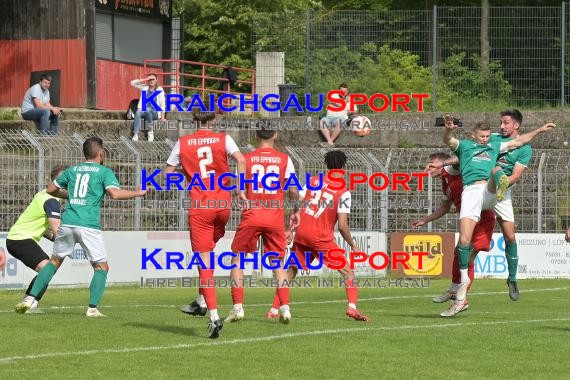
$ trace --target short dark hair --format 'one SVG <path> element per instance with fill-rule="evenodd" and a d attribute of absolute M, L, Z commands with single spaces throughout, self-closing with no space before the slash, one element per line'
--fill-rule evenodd
<path fill-rule="evenodd" d="M 257 123 L 256 126 L 256 134 L 258 138 L 264 140 L 268 140 L 274 137 L 276 133 L 276 130 L 267 128 L 266 126 L 261 126 L 261 128 L 259 123 Z"/>
<path fill-rule="evenodd" d="M 442 161 L 444 161 L 450 158 L 450 155 L 446 153 L 442 152 L 438 152 L 430 154 L 429 159 L 431 160 L 438 159 Z"/>
<path fill-rule="evenodd" d="M 347 84 L 346 83 L 342 83 L 339 85 L 339 89 L 342 88 L 349 88 Z"/>
<path fill-rule="evenodd" d="M 215 119 L 216 113 L 215 111 L 208 111 L 210 108 L 209 100 L 204 98 L 203 103 L 205 107 L 206 111 L 207 112 L 203 112 L 200 108 L 192 108 L 192 116 L 194 121 L 205 122 L 210 121 Z"/>
<path fill-rule="evenodd" d="M 100 150 L 103 149 L 103 142 L 101 138 L 97 137 L 89 137 L 83 144 L 83 153 L 86 159 L 91 159 L 95 158 Z"/>
<path fill-rule="evenodd" d="M 56 179 L 59 175 L 62 172 L 68 168 L 68 166 L 66 165 L 60 165 L 53 168 L 52 169 L 50 173 L 50 177 L 52 181 Z"/>
<path fill-rule="evenodd" d="M 509 116 L 515 121 L 522 125 L 523 117 L 521 112 L 517 109 L 508 109 L 501 112 L 500 113 L 501 117 L 505 116 Z"/>
<path fill-rule="evenodd" d="M 52 79 L 52 78 L 50 74 L 44 73 L 40 75 L 40 81 L 45 80 L 50 81 L 51 83 Z"/>
<path fill-rule="evenodd" d="M 490 131 L 491 129 L 491 127 L 489 123 L 487 122 L 479 122 L 475 125 L 474 130 L 475 131 Z"/>
<path fill-rule="evenodd" d="M 339 150 L 332 150 L 334 151 L 330 151 L 325 154 L 325 163 L 328 169 L 331 170 L 337 169 L 341 169 L 346 165 L 347 161 L 347 157 L 345 153 Z"/>

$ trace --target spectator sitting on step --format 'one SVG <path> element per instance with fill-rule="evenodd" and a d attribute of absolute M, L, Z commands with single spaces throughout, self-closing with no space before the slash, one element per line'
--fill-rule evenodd
<path fill-rule="evenodd" d="M 49 89 L 51 82 L 51 76 L 47 74 L 42 74 L 39 82 L 28 89 L 25 94 L 21 109 L 21 115 L 24 120 L 34 121 L 39 132 L 43 134 L 56 135 L 59 118 L 62 114 L 62 110 L 58 107 L 51 105 Z"/>
<path fill-rule="evenodd" d="M 349 115 L 356 114 L 357 110 L 356 104 L 354 107 L 354 111 L 350 111 L 351 104 L 348 100 L 349 88 L 344 82 L 339 86 L 339 90 L 345 94 L 343 95 L 334 94 L 330 97 L 338 99 L 345 99 L 346 103 L 345 109 L 341 111 L 335 111 L 327 110 L 326 116 L 320 120 L 319 125 L 321 132 L 327 141 L 320 144 L 324 147 L 334 147 L 334 141 L 337 139 L 341 132 L 340 126 L 348 120 Z M 326 127 L 334 124 L 334 129 L 331 131 Z M 339 106 L 339 103 L 330 103 L 334 106 Z"/>
<path fill-rule="evenodd" d="M 154 98 L 155 102 L 162 110 L 166 109 L 164 89 L 159 84 L 157 76 L 154 74 L 149 74 L 145 79 L 136 79 L 131 81 L 131 85 L 139 90 L 147 92 L 146 97 L 148 98 L 156 91 L 162 91 Z M 157 112 L 150 102 L 146 104 L 146 111 L 142 111 L 142 92 L 141 94 L 141 99 L 138 104 L 137 111 L 135 114 L 134 123 L 134 130 L 133 141 L 138 141 L 139 137 L 138 135 L 141 125 L 141 118 L 143 118 L 147 124 L 155 120 L 165 120 L 165 116 L 163 111 Z M 154 136 L 152 127 L 148 124 L 148 141 L 154 141 Z"/>

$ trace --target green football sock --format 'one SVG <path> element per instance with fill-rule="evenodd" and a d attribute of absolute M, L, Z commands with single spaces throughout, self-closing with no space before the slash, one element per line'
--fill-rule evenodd
<path fill-rule="evenodd" d="M 494 180 L 495 186 L 497 189 L 500 183 L 500 179 L 502 176 L 506 176 L 506 174 L 502 171 L 504 170 L 498 170 L 494 175 Z"/>
<path fill-rule="evenodd" d="M 457 249 L 459 256 L 459 263 L 460 269 L 468 269 L 470 256 L 471 254 L 472 249 L 470 245 L 466 246 L 457 245 Z"/>
<path fill-rule="evenodd" d="M 101 299 L 105 289 L 106 284 L 107 272 L 102 269 L 98 269 L 94 272 L 90 286 L 90 294 L 89 307 L 97 307 Z"/>
<path fill-rule="evenodd" d="M 506 243 L 505 254 L 507 259 L 508 271 L 509 272 L 508 279 L 511 282 L 516 282 L 516 277 L 518 266 L 518 261 L 517 242 L 511 243 Z"/>
<path fill-rule="evenodd" d="M 57 270 L 56 266 L 51 262 L 50 262 L 43 267 L 37 275 L 35 279 L 34 284 L 32 288 L 28 294 L 32 296 L 37 299 L 38 295 L 46 288 L 53 277 Z"/>

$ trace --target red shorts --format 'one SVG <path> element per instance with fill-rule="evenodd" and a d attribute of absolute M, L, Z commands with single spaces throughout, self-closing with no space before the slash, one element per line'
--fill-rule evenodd
<path fill-rule="evenodd" d="M 473 232 L 471 243 L 473 251 L 489 251 L 495 224 L 495 219 L 494 214 L 490 215 L 485 215 L 485 211 L 490 211 L 492 214 L 492 210 L 484 210 L 481 215 L 481 219 L 476 225 Z"/>
<path fill-rule="evenodd" d="M 307 255 L 310 255 L 309 262 L 319 258 L 321 252 L 322 254 L 322 259 L 323 267 L 327 265 L 330 261 L 327 256 L 327 252 L 332 249 L 340 249 L 340 248 L 335 241 L 331 241 L 330 243 L 321 245 L 319 246 L 327 248 L 321 248 L 315 249 L 306 245 L 294 242 L 291 252 L 295 252 L 298 259 L 301 265 L 301 269 L 306 270 Z"/>
<path fill-rule="evenodd" d="M 237 229 L 231 248 L 235 252 L 242 252 L 251 253 L 257 250 L 257 243 L 260 236 L 263 238 L 263 248 L 264 252 L 272 251 L 279 254 L 279 258 L 283 258 L 285 255 L 287 243 L 285 237 L 285 229 L 283 225 L 279 227 L 272 226 L 268 227 L 250 226 L 246 223 L 240 223 Z"/>
<path fill-rule="evenodd" d="M 205 212 L 189 215 L 189 229 L 192 248 L 192 251 L 197 252 L 209 252 L 214 250 L 216 243 L 225 235 L 225 228 L 230 216 L 230 209 L 225 209 L 217 212 Z"/>

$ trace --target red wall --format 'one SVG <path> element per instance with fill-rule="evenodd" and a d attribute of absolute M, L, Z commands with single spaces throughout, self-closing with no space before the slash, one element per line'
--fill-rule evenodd
<path fill-rule="evenodd" d="M 130 100 L 136 98 L 140 98 L 140 91 L 131 86 L 130 82 L 134 79 L 145 78 L 145 71 L 143 66 L 103 60 L 96 60 L 96 67 L 97 89 L 97 108 L 111 110 L 127 110 Z"/>
<path fill-rule="evenodd" d="M 62 107 L 85 107 L 87 96 L 86 61 L 86 52 L 85 39 L 71 39 L 65 40 L 59 39 L 57 40 L 0 40 L 0 73 L 2 77 L 2 88 L 0 92 L 0 107 L 20 107 L 26 90 L 30 87 L 30 75 L 31 71 L 52 70 L 61 70 L 60 99 Z"/>

